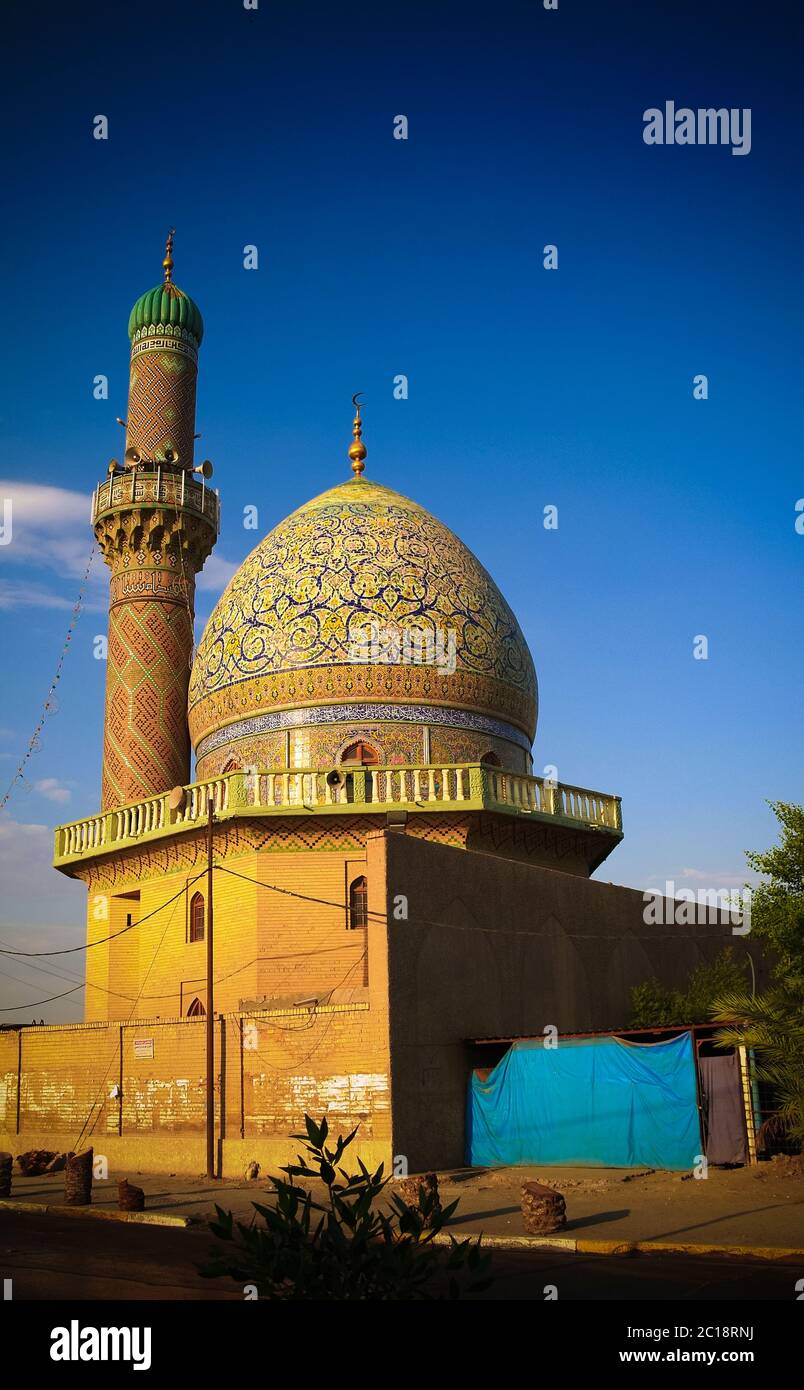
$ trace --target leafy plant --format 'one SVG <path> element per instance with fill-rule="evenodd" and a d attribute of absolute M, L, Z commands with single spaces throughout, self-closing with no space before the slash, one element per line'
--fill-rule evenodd
<path fill-rule="evenodd" d="M 744 1045 L 755 1050 L 754 1063 L 757 1077 L 771 1086 L 778 1109 L 773 1118 L 774 1138 L 779 1139 L 781 1130 L 800 1145 L 804 1140 L 804 999 L 793 990 L 777 989 L 758 996 L 737 992 L 721 995 L 713 1009 L 713 1020 L 729 1025 L 717 1031 L 716 1040 L 722 1046 Z"/>
<path fill-rule="evenodd" d="M 753 892 L 751 908 L 751 934 L 770 949 L 774 959 L 773 974 L 780 987 L 800 997 L 804 994 L 804 806 L 781 802 L 770 802 L 780 826 L 779 843 L 765 852 L 748 852 L 746 856 L 749 866 L 767 878 Z"/>
<path fill-rule="evenodd" d="M 208 1277 L 229 1276 L 240 1284 L 255 1284 L 262 1298 L 284 1300 L 418 1300 L 478 1293 L 488 1287 L 490 1259 L 478 1241 L 451 1239 L 447 1248 L 436 1246 L 435 1239 L 458 1205 L 456 1201 L 440 1209 L 437 1195 L 420 1186 L 418 1208 L 409 1205 L 392 1192 L 387 1207 L 383 1196 L 390 1180 L 384 1177 L 382 1164 L 372 1174 L 358 1157 L 357 1171 L 349 1173 L 340 1164 L 345 1152 L 356 1136 L 357 1128 L 328 1148 L 328 1126 L 324 1117 L 318 1125 L 305 1114 L 306 1134 L 290 1136 L 304 1144 L 306 1155 L 298 1154 L 298 1162 L 281 1170 L 286 1177 L 272 1177 L 276 1195 L 273 1207 L 254 1203 L 255 1216 L 249 1225 L 234 1220 L 233 1214 L 216 1205 L 217 1221 L 209 1223 L 212 1232 L 228 1249 L 218 1249 L 201 1273 Z M 309 1188 L 296 1181 L 324 1183 L 327 1200 L 318 1202 Z"/>
<path fill-rule="evenodd" d="M 717 1033 L 717 1041 L 725 1047 L 740 1042 L 753 1050 L 757 1078 L 769 1085 L 777 1110 L 765 1121 L 760 1137 L 774 1147 L 787 1136 L 800 1146 L 804 1143 L 804 807 L 792 803 L 770 802 L 779 823 L 779 842 L 766 851 L 746 853 L 749 867 L 766 877 L 753 892 L 751 908 L 751 935 L 769 950 L 773 982 L 770 989 L 759 995 L 751 995 L 743 988 L 718 990 L 711 1012 L 715 1022 L 741 1021 L 740 1027 L 725 1027 Z"/>
<path fill-rule="evenodd" d="M 691 972 L 686 989 L 678 990 L 667 987 L 654 977 L 632 988 L 630 1028 L 681 1025 L 709 1021 L 714 1000 L 725 993 L 738 992 L 745 984 L 746 963 L 734 960 L 732 946 L 727 946 L 712 962 L 700 964 Z"/>

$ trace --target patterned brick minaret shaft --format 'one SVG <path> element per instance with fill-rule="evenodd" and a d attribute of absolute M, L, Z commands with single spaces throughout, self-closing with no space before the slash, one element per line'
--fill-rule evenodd
<path fill-rule="evenodd" d="M 104 811 L 163 792 L 190 779 L 190 747 L 187 720 L 187 694 L 193 650 L 194 581 L 217 539 L 219 519 L 218 497 L 192 471 L 197 355 L 204 326 L 194 303 L 171 283 L 172 237 L 168 244 L 163 285 L 141 297 L 133 309 L 129 329 L 132 340 L 125 466 L 97 487 L 93 505 L 94 533 L 111 572 L 110 589 L 102 801 Z"/>
<path fill-rule="evenodd" d="M 136 448 L 144 459 L 164 463 L 167 450 L 176 455 L 181 466 L 191 470 L 193 460 L 198 350 L 192 339 L 157 333 L 133 340 L 131 354 L 126 446 Z"/>

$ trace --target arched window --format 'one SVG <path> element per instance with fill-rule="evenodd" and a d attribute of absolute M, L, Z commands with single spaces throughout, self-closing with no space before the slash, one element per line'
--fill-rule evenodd
<path fill-rule="evenodd" d="M 356 763 L 364 767 L 376 766 L 379 762 L 379 756 L 377 750 L 367 742 L 360 740 L 350 745 L 341 755 L 341 763 Z"/>
<path fill-rule="evenodd" d="M 206 1016 L 206 1011 L 204 1005 L 196 996 L 191 1003 L 187 1011 L 187 1017 L 197 1017 Z"/>
<path fill-rule="evenodd" d="M 189 918 L 189 942 L 203 941 L 204 937 L 205 917 L 205 905 L 203 896 L 200 892 L 196 892 L 190 901 Z"/>
<path fill-rule="evenodd" d="M 360 876 L 352 882 L 349 888 L 349 929 L 366 929 L 368 920 L 367 901 L 367 880 L 365 876 Z"/>
<path fill-rule="evenodd" d="M 239 766 L 235 759 L 229 759 L 223 768 L 221 773 L 226 774 L 231 772 L 240 770 Z"/>
<path fill-rule="evenodd" d="M 499 757 L 492 751 L 488 751 L 481 757 L 481 762 L 487 766 L 500 767 L 501 765 Z"/>
<path fill-rule="evenodd" d="M 361 739 L 351 744 L 340 754 L 340 762 L 347 767 L 370 769 L 378 766 L 380 761 L 379 753 L 372 745 Z M 363 795 L 366 801 L 370 801 L 374 799 L 373 783 L 379 774 L 370 774 L 364 778 L 364 786 Z M 352 772 L 347 772 L 346 779 L 346 799 L 351 802 L 354 798 L 354 776 Z"/>

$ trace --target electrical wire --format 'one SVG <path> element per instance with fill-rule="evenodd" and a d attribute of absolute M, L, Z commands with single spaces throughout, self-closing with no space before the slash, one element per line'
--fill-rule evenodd
<path fill-rule="evenodd" d="M 48 715 L 54 712 L 54 702 L 52 698 L 61 677 L 65 658 L 76 626 L 82 611 L 83 599 L 96 551 L 94 539 L 86 568 L 72 612 L 65 639 L 39 720 L 29 741 L 28 748 L 19 763 L 13 778 L 0 802 L 0 812 L 4 809 L 17 783 L 22 779 L 25 766 L 39 745 L 38 740 Z"/>
<path fill-rule="evenodd" d="M 16 957 L 34 958 L 47 957 L 76 953 L 111 941 L 140 926 L 176 901 L 189 887 L 194 882 L 205 875 L 205 869 L 187 880 L 187 884 L 175 895 L 137 921 L 106 937 L 79 946 L 52 951 L 28 952 L 5 948 L 0 948 L 0 955 L 10 955 Z"/>
<path fill-rule="evenodd" d="M 307 1063 L 324 1042 L 338 1014 L 333 1012 L 328 1017 L 321 1035 L 307 1054 L 300 1058 L 296 1058 L 293 1063 L 286 1067 L 275 1066 L 259 1049 L 250 1047 L 246 1050 L 257 1055 L 271 1071 L 281 1074 L 295 1071 L 301 1066 Z M 319 1015 L 317 1001 L 310 1012 L 310 1020 L 301 1028 L 283 1028 L 272 1020 L 264 1019 L 265 1023 L 285 1033 L 292 1033 L 307 1031 L 313 1027 Z M 365 949 L 358 959 L 352 963 L 340 982 L 326 992 L 331 995 L 335 989 L 342 988 L 349 976 L 368 956 Z M 240 1027 L 242 1033 L 242 1021 Z"/>
<path fill-rule="evenodd" d="M 555 933 L 529 929 L 524 930 L 511 928 L 475 926 L 440 921 L 423 917 L 404 918 L 408 926 L 436 928 L 443 930 L 481 933 L 494 936 L 555 939 Z M 29 959 L 71 954 L 108 942 L 140 926 L 175 901 L 187 889 L 183 888 L 176 895 L 134 923 L 107 937 L 75 947 L 43 952 L 27 952 L 0 947 L 0 954 Z M 222 864 L 215 864 L 213 869 L 284 896 L 315 905 L 336 908 L 342 911 L 348 910 L 346 903 L 305 894 L 240 873 Z M 700 941 L 699 934 L 672 932 L 651 932 L 651 940 Z M 565 933 L 570 939 L 599 941 L 609 939 L 597 932 L 579 932 L 568 929 Z M 296 958 L 321 953 L 318 947 L 309 952 L 290 952 L 284 955 L 258 958 L 273 960 Z M 366 909 L 366 916 L 384 922 L 388 919 L 386 913 Z M 187 880 L 187 886 L 206 875 L 205 869 Z M 699 926 L 718 924 L 700 923 Z"/>
<path fill-rule="evenodd" d="M 267 956 L 261 954 L 213 981 L 214 986 L 223 983 L 257 964 L 329 954 L 350 948 L 351 942 L 342 942 L 336 946 L 328 947 L 323 945 L 308 951 L 292 951 Z M 77 981 L 75 977 L 32 964 L 25 964 L 27 968 L 70 983 L 75 983 L 76 988 L 52 998 L 58 999 L 85 987 L 94 989 L 110 997 L 121 999 L 128 1003 L 136 1002 L 134 997 L 110 989 L 91 980 Z M 151 1000 L 180 999 L 180 991 L 171 991 L 166 993 L 140 994 L 138 1000 Z M 34 987 L 35 982 L 26 981 L 5 971 L 0 971 L 0 976 L 29 987 Z M 8 1009 L 0 1008 L 0 1013 L 14 1011 L 18 1008 L 36 1008 L 38 1003 L 46 1003 L 50 1000 L 42 1000 L 19 1006 L 14 1006 Z M 337 932 L 331 931 L 322 940 L 327 941 Z M 198 976 L 198 982 L 205 981 L 205 977 Z M 188 888 L 194 880 L 188 880 Z M 164 906 L 168 906 L 173 900 L 169 900 Z M 131 930 L 136 923 L 125 930 Z"/>
<path fill-rule="evenodd" d="M 84 988 L 83 982 L 75 986 L 71 989 L 53 996 L 23 1004 L 15 1006 L 8 1006 L 0 1009 L 0 1013 L 4 1013 L 30 1009 L 59 1000 L 75 993 L 79 990 Z M 30 982 L 20 981 L 13 976 L 7 975 L 6 972 L 0 972 L 8 979 L 14 980 L 18 983 L 25 984 Z"/>
<path fill-rule="evenodd" d="M 405 917 L 406 926 L 435 928 L 453 931 L 478 932 L 496 937 L 501 936 L 556 939 L 556 934 L 552 932 L 496 927 L 472 926 L 440 921 L 423 917 Z M 345 910 L 345 904 L 304 894 L 250 877 L 221 864 L 214 866 L 223 872 L 274 892 L 317 905 L 336 907 Z M 652 932 L 650 940 L 700 941 L 700 936 L 693 934 L 683 935 L 677 931 L 665 933 Z M 607 937 L 598 932 L 582 933 L 569 929 L 563 934 L 572 939 L 602 941 L 622 938 L 612 935 Z M 387 913 L 366 909 L 366 916 L 384 923 L 387 919 Z M 719 908 L 719 912 L 727 913 L 729 909 Z M 717 924 L 699 923 L 700 926 Z"/>
<path fill-rule="evenodd" d="M 130 1024 L 144 987 L 156 961 L 174 917 L 176 899 L 172 899 L 173 905 L 170 916 L 143 979 L 141 988 L 133 1004 L 128 1019 L 124 1020 L 114 1020 L 119 1024 Z M 88 1133 L 88 1137 L 92 1136 L 100 1111 L 98 1100 L 104 1091 L 110 1068 L 114 1059 L 114 1054 L 110 1059 L 101 1081 L 99 1090 L 96 1097 L 91 1106 L 74 1146 L 74 1151 L 78 1152 L 78 1147 L 85 1133 L 93 1110 L 98 1105 L 98 1115 Z M 121 1031 L 121 1054 L 122 1052 L 122 1029 Z M 189 888 L 189 881 L 183 892 Z"/>

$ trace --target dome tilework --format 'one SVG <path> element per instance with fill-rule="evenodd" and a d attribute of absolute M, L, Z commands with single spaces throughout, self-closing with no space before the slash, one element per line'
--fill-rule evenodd
<path fill-rule="evenodd" d="M 196 747 L 212 733 L 239 720 L 271 711 L 370 701 L 412 706 L 426 704 L 472 712 L 508 722 L 533 740 L 538 709 L 534 664 L 517 620 L 486 569 L 451 531 L 417 503 L 362 477 L 339 484 L 296 510 L 257 545 L 231 580 L 207 624 L 193 664 L 189 694 L 191 736 Z M 411 652 L 423 640 L 438 660 L 399 660 L 406 634 L 413 635 Z"/>

